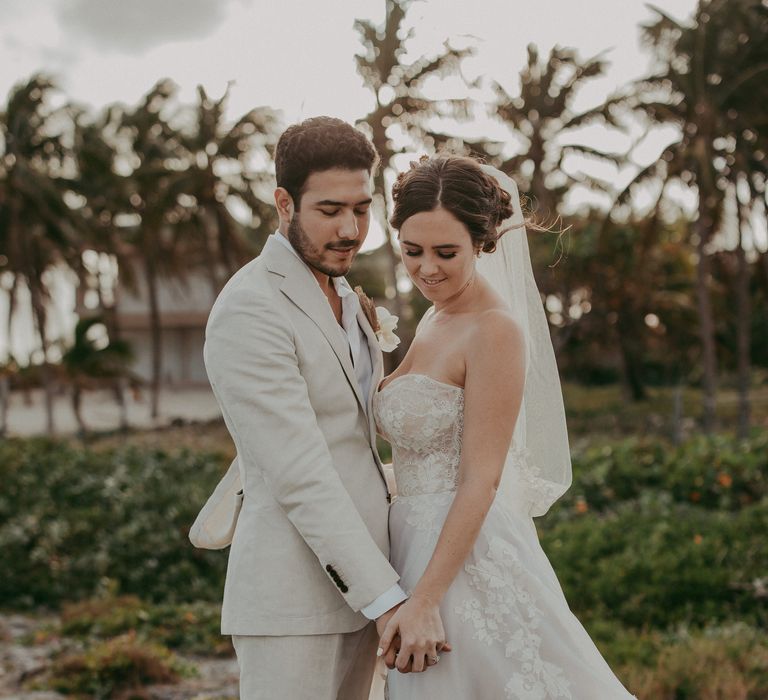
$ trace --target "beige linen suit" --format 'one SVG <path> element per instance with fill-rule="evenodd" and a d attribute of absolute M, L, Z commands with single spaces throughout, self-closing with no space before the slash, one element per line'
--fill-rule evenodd
<path fill-rule="evenodd" d="M 282 648 L 280 638 L 357 632 L 371 644 L 370 623 L 359 611 L 397 583 L 399 577 L 388 561 L 388 504 L 386 484 L 376 449 L 371 402 L 383 370 L 377 340 L 362 312 L 357 317 L 370 345 L 373 373 L 369 396 L 361 395 L 346 339 L 312 273 L 291 251 L 270 237 L 261 255 L 235 274 L 222 291 L 212 309 L 206 331 L 204 357 L 209 379 L 238 453 L 244 497 L 230 551 L 222 612 L 222 634 L 260 637 L 258 656 L 266 659 L 264 647 L 273 636 L 275 649 Z M 271 672 L 251 685 L 248 697 L 276 697 L 289 690 L 285 676 L 304 672 L 275 658 L 266 666 Z M 320 653 L 316 638 L 306 653 Z M 334 670 L 336 677 L 348 675 L 347 671 Z M 336 659 L 343 667 L 349 659 Z"/>

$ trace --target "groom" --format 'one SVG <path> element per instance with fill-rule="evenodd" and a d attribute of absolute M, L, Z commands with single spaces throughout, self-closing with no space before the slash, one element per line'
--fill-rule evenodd
<path fill-rule="evenodd" d="M 222 634 L 231 634 L 241 670 L 241 699 L 366 699 L 371 686 L 379 634 L 406 596 L 397 583 L 399 577 L 388 561 L 388 495 L 376 447 L 371 402 L 382 374 L 382 353 L 357 296 L 344 278 L 368 232 L 372 199 L 371 176 L 379 160 L 371 143 L 348 123 L 322 116 L 290 127 L 277 142 L 275 203 L 280 224 L 260 255 L 234 275 L 217 298 L 207 325 L 204 356 L 209 379 L 238 453 L 245 496 L 232 542 L 223 600 Z"/>

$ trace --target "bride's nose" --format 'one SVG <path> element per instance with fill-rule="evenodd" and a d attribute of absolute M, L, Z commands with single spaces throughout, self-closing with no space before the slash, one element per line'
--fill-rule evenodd
<path fill-rule="evenodd" d="M 433 259 L 425 256 L 421 263 L 420 267 L 420 271 L 422 275 L 427 276 L 433 275 L 439 272 L 438 263 Z"/>

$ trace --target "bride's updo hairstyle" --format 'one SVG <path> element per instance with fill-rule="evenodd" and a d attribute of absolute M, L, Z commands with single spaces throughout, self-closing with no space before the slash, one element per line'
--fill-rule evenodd
<path fill-rule="evenodd" d="M 412 162 L 409 170 L 400 173 L 393 188 L 394 212 L 390 219 L 391 225 L 398 230 L 408 218 L 419 213 L 432 211 L 441 206 L 467 227 L 476 249 L 486 253 L 494 252 L 498 240 L 505 231 L 499 231 L 500 224 L 513 214 L 510 194 L 499 186 L 495 179 L 482 170 L 477 161 L 468 157 L 453 155 L 438 155 L 430 157 L 425 155 L 417 162 Z"/>

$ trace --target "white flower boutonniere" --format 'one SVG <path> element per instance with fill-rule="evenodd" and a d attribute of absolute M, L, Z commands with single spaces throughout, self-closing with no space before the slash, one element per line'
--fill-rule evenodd
<path fill-rule="evenodd" d="M 400 317 L 390 314 L 386 308 L 382 307 L 374 307 L 373 301 L 365 294 L 360 286 L 356 286 L 354 290 L 359 298 L 362 310 L 373 330 L 379 343 L 380 347 L 383 352 L 391 352 L 399 345 L 400 341 L 399 337 L 394 333 Z"/>
<path fill-rule="evenodd" d="M 376 307 L 376 314 L 379 328 L 375 332 L 381 348 L 383 352 L 390 352 L 397 348 L 400 342 L 400 339 L 394 332 L 397 327 L 399 317 L 391 314 L 385 307 Z"/>

